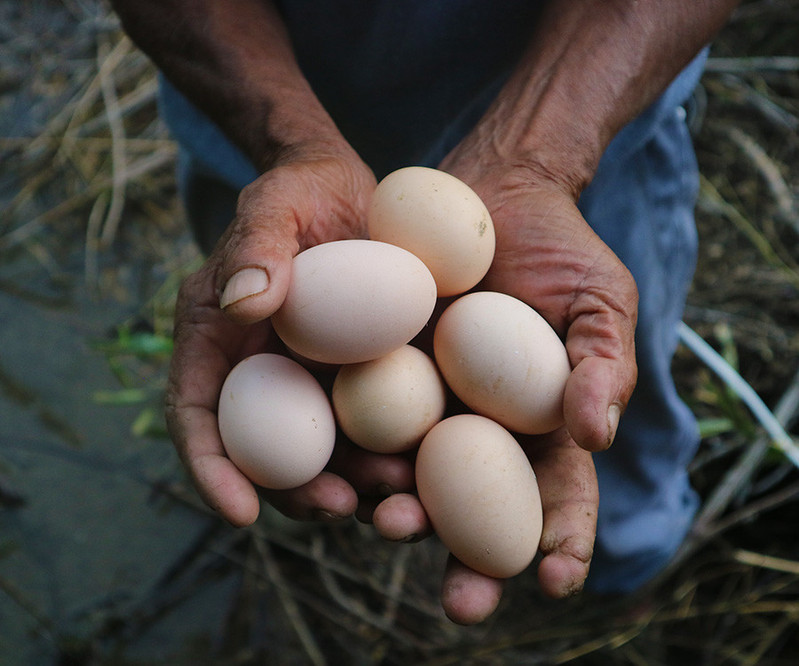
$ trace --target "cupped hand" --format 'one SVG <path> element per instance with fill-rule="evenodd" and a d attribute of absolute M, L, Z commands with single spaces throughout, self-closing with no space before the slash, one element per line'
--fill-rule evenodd
<path fill-rule="evenodd" d="M 518 437 L 535 471 L 541 496 L 544 521 L 539 550 L 542 556 L 538 561 L 538 578 L 541 590 L 550 598 L 565 598 L 579 591 L 587 575 L 592 554 L 596 524 L 598 492 L 591 455 L 576 445 L 562 427 L 557 432 L 542 436 Z M 505 581 L 477 573 L 450 555 L 445 571 L 441 591 L 442 605 L 447 616 L 454 622 L 467 625 L 481 622 L 495 611 L 501 599 Z M 386 539 L 399 542 L 415 541 L 430 534 L 432 527 L 417 497 L 409 493 L 394 494 L 379 505 L 374 514 L 375 529 Z"/>
<path fill-rule="evenodd" d="M 577 196 L 570 184 L 521 162 L 499 159 L 467 141 L 450 154 L 440 167 L 468 183 L 479 194 L 491 213 L 497 236 L 496 254 L 489 273 L 478 288 L 504 292 L 525 301 L 545 317 L 564 340 L 572 367 L 564 395 L 565 426 L 551 434 L 521 440 L 538 477 L 544 519 L 537 575 L 543 592 L 554 598 L 566 597 L 581 589 L 589 569 L 596 529 L 598 489 L 591 453 L 609 448 L 637 377 L 633 337 L 637 314 L 637 290 L 629 271 L 589 227 L 576 206 Z M 501 598 L 503 581 L 482 576 L 450 557 L 442 591 L 442 603 L 451 620 L 468 624 L 483 620 L 494 611 Z M 429 533 L 430 526 L 422 507 L 409 496 L 400 501 L 393 498 L 376 510 L 375 527 L 386 537 L 402 541 L 402 534 Z"/>
<path fill-rule="evenodd" d="M 352 152 L 291 155 L 241 191 L 235 218 L 201 269 L 186 280 L 179 291 L 175 320 L 175 344 L 166 399 L 167 424 L 175 446 L 204 502 L 235 526 L 251 524 L 259 514 L 259 492 L 226 456 L 219 434 L 216 414 L 218 397 L 226 375 L 237 362 L 252 354 L 271 350 L 277 342 L 267 318 L 282 304 L 288 287 L 292 258 L 301 250 L 318 243 L 347 238 L 365 237 L 365 211 L 375 184 L 374 175 Z M 304 486 L 286 491 L 264 491 L 260 493 L 282 512 L 296 519 L 336 520 L 354 514 L 358 506 L 358 494 L 373 495 L 412 488 L 412 470 L 407 460 L 396 456 L 378 456 L 339 445 L 329 468 Z"/>
<path fill-rule="evenodd" d="M 564 340 L 573 371 L 567 383 L 564 401 L 564 413 L 567 430 L 578 445 L 588 451 L 601 451 L 609 447 L 614 439 L 620 416 L 629 400 L 637 378 L 634 337 L 637 314 L 637 290 L 630 272 L 586 223 L 568 189 L 517 166 L 502 173 L 498 168 L 473 183 L 492 213 L 497 232 L 497 246 L 494 262 L 483 283 L 484 288 L 506 293 L 525 301 L 539 312 Z"/>

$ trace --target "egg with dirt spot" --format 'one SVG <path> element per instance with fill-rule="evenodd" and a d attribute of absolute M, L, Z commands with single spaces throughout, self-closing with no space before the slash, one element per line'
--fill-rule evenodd
<path fill-rule="evenodd" d="M 495 232 L 490 213 L 478 195 L 464 182 L 449 173 L 436 169 L 418 166 L 409 166 L 394 171 L 381 180 L 373 195 L 367 219 L 370 238 L 402 247 L 416 255 L 427 265 L 436 281 L 438 297 L 444 297 L 464 293 L 478 284 L 487 272 L 493 260 L 495 249 Z"/>

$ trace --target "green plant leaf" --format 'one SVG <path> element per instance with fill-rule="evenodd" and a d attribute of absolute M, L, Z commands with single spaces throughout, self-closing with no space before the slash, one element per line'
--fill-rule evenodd
<path fill-rule="evenodd" d="M 116 391 L 104 390 L 95 391 L 92 396 L 95 403 L 103 405 L 107 405 L 122 406 L 140 404 L 148 400 L 150 396 L 150 392 L 144 389 L 138 388 L 127 388 Z"/>

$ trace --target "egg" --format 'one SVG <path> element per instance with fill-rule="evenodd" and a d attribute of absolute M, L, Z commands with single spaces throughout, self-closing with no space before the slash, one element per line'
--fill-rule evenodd
<path fill-rule="evenodd" d="M 353 442 L 366 449 L 382 453 L 395 453 L 408 450 L 416 446 L 433 425 L 443 417 L 446 404 L 446 388 L 433 360 L 418 348 L 406 345 L 378 359 L 340 367 L 332 388 L 332 401 L 337 421 L 342 430 Z"/>
<path fill-rule="evenodd" d="M 535 474 L 525 454 L 511 433 L 492 420 L 476 414 L 460 414 L 445 419 L 434 426 L 423 439 L 418 451 L 415 470 L 419 500 L 424 508 L 438 537 L 456 558 L 476 571 L 497 578 L 507 578 L 517 575 L 529 565 L 537 552 L 543 525 L 541 501 Z"/>
<path fill-rule="evenodd" d="M 406 344 L 424 328 L 436 304 L 436 286 L 433 276 L 421 260 L 410 252 L 394 245 L 371 240 L 354 239 L 329 242 L 312 247 L 298 254 L 293 261 L 291 278 L 286 298 L 271 320 L 275 332 L 292 351 L 310 360 L 328 364 L 350 364 L 378 358 Z"/>
<path fill-rule="evenodd" d="M 367 218 L 370 238 L 402 247 L 419 257 L 429 268 L 435 279 L 439 298 L 463 293 L 474 287 L 486 274 L 492 262 L 495 249 L 495 231 L 489 211 L 479 197 L 466 183 L 443 171 L 427 167 L 411 166 L 395 170 L 379 182 L 373 196 Z"/>
<path fill-rule="evenodd" d="M 311 374 L 294 360 L 278 354 L 263 353 L 251 356 L 238 363 L 227 376 L 222 388 L 218 405 L 219 432 L 228 457 L 253 483 L 272 490 L 299 487 L 317 476 L 326 465 L 332 453 L 336 436 L 336 428 L 332 406 L 322 387 Z"/>
<path fill-rule="evenodd" d="M 552 431 L 563 424 L 563 396 L 571 368 L 566 349 L 557 334 L 535 310 L 520 300 L 499 292 L 473 292 L 459 298 L 447 307 L 437 322 L 433 338 L 435 360 L 450 389 L 473 411 L 493 419 L 511 431 L 526 434 L 540 434 Z"/>

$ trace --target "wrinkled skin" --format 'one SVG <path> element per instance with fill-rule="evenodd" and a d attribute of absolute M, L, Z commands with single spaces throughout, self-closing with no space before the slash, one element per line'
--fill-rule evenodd
<path fill-rule="evenodd" d="M 609 446 L 636 379 L 632 337 L 636 316 L 636 290 L 630 275 L 587 226 L 574 205 L 616 133 L 648 107 L 721 27 L 740 0 L 676 1 L 550 0 L 543 4 L 526 49 L 484 116 L 440 166 L 473 186 L 491 211 L 497 231 L 497 255 L 483 287 L 512 293 L 539 310 L 565 339 L 573 370 L 565 393 L 565 429 L 524 443 L 539 476 L 545 515 L 539 578 L 545 591 L 559 597 L 579 589 L 585 577 L 595 531 L 597 487 L 589 453 Z M 178 302 L 175 345 L 166 416 L 175 443 L 203 499 L 234 525 L 248 525 L 258 516 L 259 494 L 225 457 L 216 424 L 216 402 L 224 377 L 235 362 L 274 343 L 267 320 L 285 297 L 292 255 L 316 243 L 365 235 L 364 212 L 375 183 L 372 174 L 348 145 L 296 62 L 291 37 L 276 6 L 266 0 L 112 0 L 127 32 L 194 104 L 206 113 L 264 175 L 242 192 L 236 218 L 202 269 L 184 283 Z M 413 494 L 413 470 L 407 457 L 371 455 L 340 442 L 327 471 L 300 489 L 263 495 L 280 510 L 294 518 L 332 520 L 352 515 L 374 522 L 381 535 L 400 541 L 429 534 L 430 526 Z M 446 572 L 441 601 L 455 622 L 474 623 L 494 611 L 502 585 L 452 562 Z"/>
<path fill-rule="evenodd" d="M 168 394 L 167 422 L 178 450 L 205 502 L 235 526 L 251 524 L 259 515 L 259 494 L 287 516 L 301 520 L 337 521 L 352 515 L 374 523 L 379 533 L 394 541 L 412 541 L 431 533 L 429 522 L 415 497 L 412 461 L 408 456 L 371 454 L 345 442 L 338 443 L 328 468 L 308 484 L 288 491 L 257 491 L 225 456 L 216 422 L 216 403 L 223 379 L 236 362 L 251 354 L 269 349 L 276 343 L 267 319 L 285 298 L 292 255 L 311 245 L 343 238 L 365 237 L 364 213 L 375 183 L 371 172 L 352 154 L 308 158 L 295 154 L 241 192 L 236 218 L 203 267 L 186 281 L 179 295 L 174 356 Z M 596 526 L 598 491 L 590 451 L 600 451 L 611 444 L 618 419 L 635 382 L 632 334 L 635 322 L 636 292 L 627 270 L 585 224 L 568 189 L 525 168 L 498 167 L 483 155 L 481 160 L 466 158 L 481 151 L 465 150 L 451 154 L 441 166 L 473 186 L 491 211 L 497 231 L 496 258 L 481 287 L 506 292 L 533 305 L 565 339 L 573 369 L 565 395 L 566 426 L 549 435 L 525 438 L 522 443 L 537 473 L 545 516 L 538 573 L 543 591 L 553 597 L 565 597 L 581 589 L 589 568 Z M 481 621 L 497 607 L 504 582 L 475 573 L 450 557 L 442 588 L 442 605 L 452 621 L 467 624 Z M 218 308 L 227 280 L 242 267 L 260 267 L 269 275 L 268 289 Z M 392 493 L 404 501 L 379 502 Z"/>
<path fill-rule="evenodd" d="M 368 168 L 350 155 L 315 158 L 298 157 L 265 173 L 240 193 L 237 215 L 201 269 L 185 281 L 179 293 L 175 321 L 175 351 L 171 365 L 166 408 L 168 428 L 177 449 L 204 501 L 235 526 L 249 525 L 257 518 L 260 503 L 255 488 L 226 457 L 218 432 L 216 413 L 219 390 L 229 370 L 240 360 L 252 354 L 270 349 L 275 341 L 266 318 L 280 306 L 288 287 L 291 258 L 300 250 L 325 241 L 365 236 L 363 211 L 376 182 Z M 327 473 L 299 490 L 273 494 L 270 498 L 278 508 L 296 519 L 350 516 L 358 503 L 353 487 L 339 478 Z M 218 305 L 225 285 L 233 273 L 244 267 L 262 267 L 269 279 L 266 291 L 232 303 L 223 312 Z"/>

